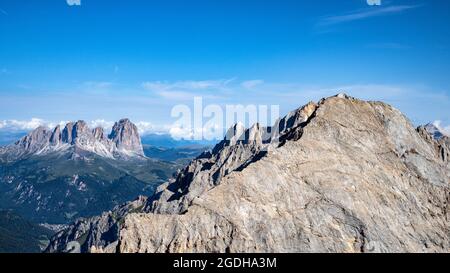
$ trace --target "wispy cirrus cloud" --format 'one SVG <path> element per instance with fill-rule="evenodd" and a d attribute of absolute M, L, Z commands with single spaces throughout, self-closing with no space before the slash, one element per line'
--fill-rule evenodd
<path fill-rule="evenodd" d="M 252 89 L 260 85 L 264 84 L 264 81 L 262 80 L 247 80 L 249 81 L 245 81 L 241 83 L 242 84 L 240 85 L 246 89 Z"/>
<path fill-rule="evenodd" d="M 338 15 L 328 16 L 321 18 L 319 22 L 318 21 L 318 26 L 327 26 L 349 22 L 366 19 L 368 18 L 389 15 L 401 13 L 410 10 L 420 7 L 422 5 L 394 5 L 392 6 L 388 6 L 384 7 L 380 6 L 373 6 L 368 9 L 355 11 L 346 14 Z"/>
<path fill-rule="evenodd" d="M 70 6 L 81 6 L 81 0 L 66 0 L 66 3 Z"/>
<path fill-rule="evenodd" d="M 104 119 L 97 119 L 89 122 L 89 127 L 91 128 L 95 128 L 100 127 L 105 129 L 112 128 L 112 127 L 114 124 L 114 122 L 112 121 L 108 121 Z"/>
<path fill-rule="evenodd" d="M 236 79 L 233 78 L 231 79 L 210 80 L 196 81 L 179 81 L 171 82 L 163 81 L 143 82 L 141 85 L 143 88 L 156 94 L 164 98 L 169 99 L 181 100 L 188 99 L 192 98 L 194 96 L 201 95 L 204 97 L 218 97 L 217 92 L 222 92 L 226 91 L 230 89 L 229 85 Z"/>
<path fill-rule="evenodd" d="M 235 79 L 223 79 L 219 80 L 214 80 L 192 81 L 187 81 L 165 82 L 159 81 L 149 82 L 145 82 L 141 85 L 145 88 L 152 91 L 159 91 L 182 90 L 196 90 L 219 89 L 223 89 L 227 87 L 229 83 L 230 83 Z"/>

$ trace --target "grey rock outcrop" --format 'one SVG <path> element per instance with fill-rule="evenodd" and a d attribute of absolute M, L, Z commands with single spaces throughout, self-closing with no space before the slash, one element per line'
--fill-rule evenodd
<path fill-rule="evenodd" d="M 406 117 L 394 108 L 384 103 L 363 101 L 341 94 L 308 105 L 290 113 L 271 128 L 261 128 L 257 125 L 246 131 L 239 125 L 231 129 L 225 140 L 193 161 L 172 180 L 160 187 L 155 195 L 142 204 L 142 208 L 124 212 L 114 238 L 108 241 L 94 239 L 84 246 L 84 251 L 91 252 L 359 252 L 450 252 L 449 206 L 450 198 L 450 164 L 448 158 L 448 138 L 435 139 L 425 128 L 414 128 Z M 53 252 L 63 251 L 67 238 L 79 241 L 81 232 L 73 226 L 53 239 L 48 251 Z"/>

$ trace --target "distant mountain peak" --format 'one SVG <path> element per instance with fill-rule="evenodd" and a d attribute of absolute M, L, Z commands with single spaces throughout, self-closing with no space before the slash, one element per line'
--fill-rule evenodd
<path fill-rule="evenodd" d="M 41 126 L 32 131 L 12 145 L 7 146 L 2 153 L 8 153 L 10 158 L 14 159 L 31 155 L 43 155 L 55 152 L 72 152 L 72 158 L 78 158 L 86 152 L 96 154 L 103 157 L 124 159 L 145 157 L 137 127 L 127 117 L 115 123 L 110 134 L 106 136 L 102 127 L 96 127 L 92 131 L 84 120 L 79 120 L 75 122 L 68 122 L 61 131 L 61 125 L 58 125 L 52 130 L 46 127 Z"/>
<path fill-rule="evenodd" d="M 114 125 L 111 132 L 108 137 L 111 141 L 115 143 L 116 147 L 120 150 L 134 153 L 134 154 L 143 156 L 143 149 L 139 135 L 137 126 L 130 121 L 130 120 L 126 118 L 122 119 Z"/>
<path fill-rule="evenodd" d="M 438 140 L 444 137 L 445 136 L 443 132 L 441 132 L 439 128 L 435 125 L 432 123 L 428 123 L 428 124 L 424 126 L 425 130 L 436 140 Z"/>

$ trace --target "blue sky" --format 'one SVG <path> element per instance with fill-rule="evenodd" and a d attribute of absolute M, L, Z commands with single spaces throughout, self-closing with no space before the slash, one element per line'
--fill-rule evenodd
<path fill-rule="evenodd" d="M 0 129 L 30 129 L 38 124 L 83 119 L 96 123 L 108 123 L 126 116 L 139 123 L 143 131 L 167 130 L 174 119 L 170 117 L 171 108 L 178 103 L 192 104 L 192 97 L 202 95 L 207 103 L 230 104 L 280 104 L 282 114 L 307 102 L 344 91 L 355 97 L 385 101 L 399 108 L 416 124 L 440 120 L 443 127 L 450 125 L 450 32 L 450 1 L 434 0 L 381 0 L 380 6 L 369 6 L 366 0 L 276 1 L 237 0 L 215 1 L 199 0 L 131 1 L 81 0 L 81 4 L 69 5 L 66 0 L 0 0 Z"/>

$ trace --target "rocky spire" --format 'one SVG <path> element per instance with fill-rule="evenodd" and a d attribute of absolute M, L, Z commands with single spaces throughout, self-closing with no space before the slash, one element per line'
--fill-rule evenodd
<path fill-rule="evenodd" d="M 144 156 L 143 149 L 137 127 L 128 119 L 122 119 L 114 125 L 110 134 L 108 137 L 116 146 L 119 151 L 126 151 L 136 155 Z"/>
<path fill-rule="evenodd" d="M 237 123 L 228 130 L 226 134 L 225 140 L 227 140 L 231 143 L 229 144 L 232 145 L 236 144 L 239 140 L 243 140 L 244 138 L 245 127 L 241 122 Z"/>
<path fill-rule="evenodd" d="M 72 143 L 72 132 L 74 124 L 71 122 L 68 122 L 63 130 L 62 135 L 62 142 L 67 143 Z"/>
<path fill-rule="evenodd" d="M 259 123 L 256 123 L 246 131 L 246 142 L 249 143 L 262 144 L 262 136 L 261 127 Z"/>
<path fill-rule="evenodd" d="M 58 145 L 62 142 L 61 141 L 62 138 L 60 125 L 57 125 L 53 131 L 53 132 L 50 139 L 50 144 L 53 145 Z"/>
<path fill-rule="evenodd" d="M 78 120 L 74 125 L 72 132 L 72 142 L 75 143 L 75 140 L 80 137 L 88 135 L 91 135 L 91 133 L 85 121 L 81 120 Z"/>

